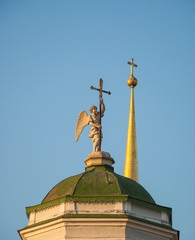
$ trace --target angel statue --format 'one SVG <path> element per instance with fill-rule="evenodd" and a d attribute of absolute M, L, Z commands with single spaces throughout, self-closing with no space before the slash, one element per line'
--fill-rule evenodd
<path fill-rule="evenodd" d="M 99 83 L 100 87 L 99 89 L 95 88 L 92 86 L 89 88 L 99 91 L 99 112 L 95 105 L 92 105 L 89 109 L 91 115 L 88 115 L 86 111 L 82 111 L 79 116 L 77 121 L 76 128 L 76 141 L 78 141 L 79 137 L 83 130 L 85 126 L 90 125 L 91 127 L 89 135 L 90 136 L 88 137 L 92 139 L 93 147 L 93 151 L 101 151 L 102 129 L 101 123 L 101 119 L 104 115 L 105 109 L 105 107 L 102 96 L 102 92 L 104 92 L 108 94 L 112 94 L 111 93 L 103 90 L 102 91 L 103 81 L 101 78 Z"/>

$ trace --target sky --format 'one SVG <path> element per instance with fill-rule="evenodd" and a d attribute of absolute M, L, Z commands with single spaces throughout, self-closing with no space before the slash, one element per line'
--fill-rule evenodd
<path fill-rule="evenodd" d="M 194 188 L 195 150 L 194 138 L 195 134 L 195 69 L 195 1 L 191 0 L 134 0 L 82 0 L 32 0 L 0 0 L 0 7 L 0 125 L 0 154 L 1 222 L 0 239 L 20 240 L 17 230 L 26 226 L 28 222 L 25 211 L 25 207 L 39 204 L 52 187 L 65 178 L 81 173 L 85 167 L 84 160 L 92 150 L 91 140 L 88 138 L 89 126 L 85 128 L 78 142 L 75 142 L 75 128 L 78 115 L 83 110 L 88 111 L 90 105 L 98 105 L 98 93 L 89 89 L 91 85 L 98 87 L 99 78 L 104 79 L 104 89 L 113 94 L 103 96 L 106 107 L 106 111 L 102 120 L 103 139 L 102 150 L 110 153 L 116 162 L 114 166 L 116 172 L 122 175 L 124 162 L 130 92 L 126 82 L 129 76 L 129 67 L 127 63 L 132 57 L 138 66 L 133 73 L 139 82 L 135 90 L 135 102 L 139 171 L 139 182 L 152 196 L 157 204 L 173 208 L 173 228 L 180 231 L 180 240 L 195 239 L 195 192 Z"/>

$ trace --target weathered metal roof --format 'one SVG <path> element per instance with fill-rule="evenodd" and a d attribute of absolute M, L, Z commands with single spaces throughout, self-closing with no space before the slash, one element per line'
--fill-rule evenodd
<path fill-rule="evenodd" d="M 99 166 L 95 166 L 87 168 L 85 172 L 75 176 L 65 179 L 59 183 L 53 188 L 50 191 L 43 200 L 42 203 L 44 203 L 64 197 L 68 196 L 72 196 L 77 197 L 77 196 L 86 197 L 103 197 L 127 196 L 133 198 L 150 203 L 156 204 L 151 196 L 140 184 L 133 180 L 129 178 L 124 177 L 115 173 L 112 167 L 104 165 Z"/>

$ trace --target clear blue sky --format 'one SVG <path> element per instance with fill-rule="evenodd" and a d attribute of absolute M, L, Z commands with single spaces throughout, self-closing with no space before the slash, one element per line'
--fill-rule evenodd
<path fill-rule="evenodd" d="M 129 89 L 125 82 L 129 76 L 129 65 L 126 64 L 133 56 L 139 67 L 134 71 L 139 83 L 135 90 L 135 95 L 140 183 L 148 190 L 158 204 L 173 208 L 173 227 L 181 231 L 181 240 L 195 239 L 195 192 L 194 187 L 195 157 L 195 93 L 195 2 L 191 0 L 149 0 L 127 1 L 107 0 L 59 1 L 44 0 L 22 1 L 0 0 L 0 114 L 0 148 L 1 170 L 0 174 L 1 194 L 0 202 L 1 208 L 1 239 L 20 240 L 16 230 L 25 227 L 27 223 L 24 207 L 39 204 L 50 189 L 64 178 L 83 172 L 85 166 L 83 161 L 92 150 L 91 141 L 87 137 L 89 129 L 85 129 L 77 144 L 74 138 L 76 120 L 81 110 L 88 110 L 89 106 L 98 103 L 97 93 L 88 88 L 92 85 L 97 86 L 99 77 L 104 78 L 104 87 L 113 93 L 109 96 L 104 96 L 106 110 L 103 122 L 103 132 L 104 136 L 102 150 L 109 152 L 116 161 L 115 170 L 119 175 L 123 173 L 128 112 L 129 108 Z"/>

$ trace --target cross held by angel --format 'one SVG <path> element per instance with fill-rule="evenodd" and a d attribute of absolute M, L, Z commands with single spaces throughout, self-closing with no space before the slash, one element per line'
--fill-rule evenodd
<path fill-rule="evenodd" d="M 91 127 L 89 134 L 89 138 L 93 139 L 92 140 L 93 146 L 93 151 L 101 151 L 101 144 L 103 135 L 102 134 L 102 130 L 101 119 L 104 115 L 105 109 L 105 107 L 102 96 L 102 92 L 106 93 L 110 95 L 112 93 L 102 90 L 103 86 L 103 81 L 101 78 L 99 81 L 99 89 L 92 86 L 90 87 L 91 89 L 99 91 L 99 112 L 95 105 L 92 105 L 89 109 L 91 115 L 88 115 L 86 111 L 82 111 L 79 115 L 76 126 L 76 141 L 78 141 L 79 137 L 83 130 L 85 126 L 90 125 Z"/>

